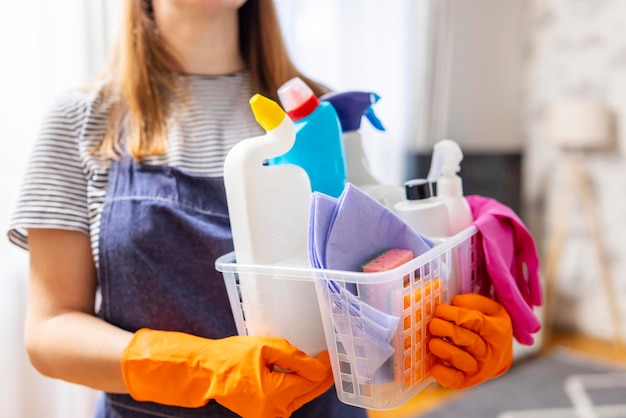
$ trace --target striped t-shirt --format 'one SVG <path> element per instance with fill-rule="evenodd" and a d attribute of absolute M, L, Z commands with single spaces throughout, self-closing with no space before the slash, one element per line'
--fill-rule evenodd
<path fill-rule="evenodd" d="M 99 92 L 76 90 L 61 96 L 52 107 L 45 119 L 34 147 L 8 234 L 10 241 L 27 249 L 27 228 L 51 228 L 81 231 L 90 235 L 94 262 L 98 264 L 100 219 L 107 187 L 109 162 L 101 160 L 92 150 L 100 142 L 106 130 L 109 109 Z M 248 102 L 252 94 L 249 73 L 240 72 L 229 75 L 217 76 L 187 75 L 189 100 L 181 115 L 177 115 L 174 123 L 169 124 L 167 155 L 150 157 L 144 160 L 144 164 L 166 164 L 199 176 L 222 176 L 224 159 L 229 150 L 242 139 L 262 134 L 262 129 L 255 121 Z"/>

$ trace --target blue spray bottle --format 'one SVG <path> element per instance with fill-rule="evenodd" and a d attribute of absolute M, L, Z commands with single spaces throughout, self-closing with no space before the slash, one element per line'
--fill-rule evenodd
<path fill-rule="evenodd" d="M 311 185 L 312 191 L 316 191 L 335 197 L 339 197 L 343 191 L 346 181 L 346 170 L 339 118 L 333 106 L 327 102 L 320 102 L 309 87 L 300 78 L 296 77 L 283 84 L 278 91 L 278 95 L 283 107 L 294 123 L 296 130 L 296 141 L 292 148 L 285 154 L 268 160 L 268 165 L 293 164 L 302 167 L 308 175 Z"/>

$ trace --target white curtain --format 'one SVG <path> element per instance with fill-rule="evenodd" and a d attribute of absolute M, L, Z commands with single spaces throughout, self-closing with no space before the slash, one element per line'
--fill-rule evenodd
<path fill-rule="evenodd" d="M 388 130 L 382 134 L 363 124 L 364 138 L 374 173 L 384 182 L 399 184 L 403 179 L 406 150 L 439 140 L 438 126 L 445 122 L 449 23 L 447 19 L 448 0 L 397 0 L 386 2 L 378 0 L 275 0 L 289 49 L 297 65 L 304 73 L 337 91 L 358 89 L 379 93 L 383 99 L 374 108 Z M 0 8 L 0 201 L 0 230 L 6 231 L 29 154 L 43 115 L 55 96 L 68 89 L 79 86 L 103 65 L 118 19 L 120 0 L 31 0 L 3 2 Z M 0 357 L 3 366 L 0 375 L 0 417 L 45 418 L 82 418 L 91 416 L 95 400 L 95 392 L 82 387 L 42 377 L 28 364 L 22 340 L 27 287 L 28 262 L 27 253 L 10 245 L 6 239 L 0 239 Z"/>
<path fill-rule="evenodd" d="M 0 9 L 0 165 L 0 229 L 4 233 L 8 227 L 9 219 L 15 203 L 27 160 L 44 113 L 48 108 L 54 97 L 66 90 L 79 86 L 101 66 L 109 46 L 119 2 L 110 0 L 31 0 L 2 2 Z M 5 237 L 0 242 L 0 358 L 2 362 L 0 377 L 0 417 L 31 418 L 82 418 L 92 416 L 95 397 L 95 392 L 82 387 L 42 377 L 29 364 L 22 342 L 22 329 L 24 320 L 27 286 L 28 257 L 26 252 L 11 245 Z"/>

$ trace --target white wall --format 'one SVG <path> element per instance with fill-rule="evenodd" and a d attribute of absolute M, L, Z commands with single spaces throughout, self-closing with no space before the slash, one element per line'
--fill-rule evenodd
<path fill-rule="evenodd" d="M 454 28 L 450 85 L 449 110 L 447 128 L 447 137 L 456 140 L 464 150 L 493 152 L 502 151 L 518 151 L 522 149 L 524 138 L 521 131 L 521 103 L 523 68 L 524 23 L 523 18 L 524 0 L 462 0 L 452 2 Z"/>

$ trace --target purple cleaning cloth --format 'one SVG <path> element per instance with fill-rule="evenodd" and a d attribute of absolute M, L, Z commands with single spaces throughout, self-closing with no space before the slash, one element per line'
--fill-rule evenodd
<path fill-rule="evenodd" d="M 348 184 L 337 202 L 337 210 L 326 240 L 324 262 L 323 268 L 359 272 L 363 264 L 390 249 L 395 248 L 410 249 L 417 256 L 426 252 L 434 245 L 431 241 L 415 232 L 404 222 L 391 211 L 352 184 Z"/>
<path fill-rule="evenodd" d="M 523 223 L 511 209 L 493 199 L 480 196 L 468 196 L 467 200 L 471 208 L 475 224 L 482 237 L 485 269 L 493 286 L 495 293 L 495 297 L 507 311 L 512 321 L 515 338 L 522 344 L 531 345 L 534 341 L 532 334 L 538 332 L 541 326 L 540 322 L 533 312 L 533 307 L 542 305 L 542 293 L 539 275 L 539 259 L 533 238 Z"/>
<path fill-rule="evenodd" d="M 325 268 L 326 264 L 325 255 L 325 250 L 328 233 L 335 218 L 337 206 L 337 199 L 321 193 L 315 192 L 311 204 L 311 211 L 309 227 L 309 256 L 312 267 L 317 268 Z"/>

